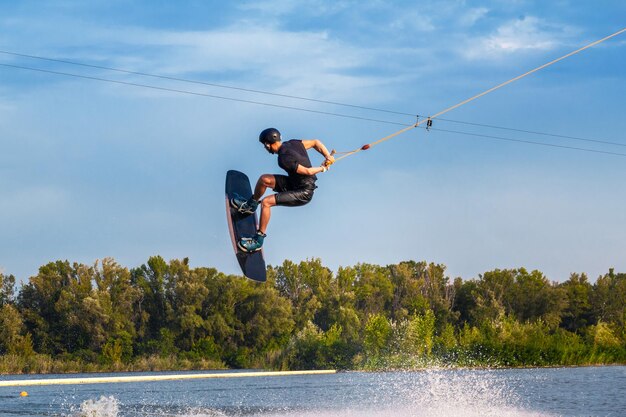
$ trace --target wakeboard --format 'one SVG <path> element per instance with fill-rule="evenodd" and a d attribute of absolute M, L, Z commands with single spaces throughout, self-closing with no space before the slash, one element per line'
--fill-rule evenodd
<path fill-rule="evenodd" d="M 244 198 L 249 198 L 253 195 L 249 179 L 244 173 L 234 170 L 228 170 L 226 177 L 225 190 L 226 212 L 230 235 L 237 259 L 244 275 L 250 279 L 259 282 L 266 282 L 266 266 L 262 250 L 250 253 L 243 251 L 237 247 L 237 242 L 243 237 L 254 237 L 258 228 L 258 222 L 256 214 L 248 215 L 243 215 L 231 206 L 230 201 L 232 197 L 236 194 Z"/>

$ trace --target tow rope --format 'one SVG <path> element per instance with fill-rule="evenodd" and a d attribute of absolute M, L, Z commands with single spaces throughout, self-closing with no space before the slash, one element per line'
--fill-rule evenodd
<path fill-rule="evenodd" d="M 331 155 L 342 155 L 334 160 L 336 162 L 362 151 L 368 150 L 377 145 L 383 142 L 393 138 L 403 133 L 418 127 L 425 122 L 427 131 L 432 125 L 434 119 L 468 103 L 516 81 L 574 55 L 614 37 L 626 32 L 626 28 L 622 29 L 601 39 L 597 40 L 574 51 L 560 57 L 520 75 L 493 87 L 443 110 L 425 119 L 420 120 L 418 115 L 416 123 L 408 126 L 394 133 L 350 151 L 338 152 L 333 149 Z M 328 165 L 325 161 L 324 165 Z"/>

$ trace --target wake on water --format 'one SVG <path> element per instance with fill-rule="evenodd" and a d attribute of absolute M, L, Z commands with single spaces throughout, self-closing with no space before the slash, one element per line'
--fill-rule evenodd
<path fill-rule="evenodd" d="M 228 417 L 232 416 L 295 417 L 352 417 L 361 416 L 384 417 L 400 416 L 415 417 L 444 417 L 453 416 L 476 417 L 514 417 L 549 416 L 547 414 L 529 410 L 507 381 L 498 377 L 497 373 L 487 371 L 460 372 L 425 371 L 421 372 L 405 372 L 390 374 L 377 374 L 381 378 L 375 378 L 375 384 L 362 388 L 368 392 L 359 400 L 345 399 L 335 406 L 321 397 L 319 407 L 292 408 L 282 409 L 269 407 L 265 404 L 260 406 L 243 406 L 236 409 L 224 409 L 209 407 L 153 406 L 126 405 L 113 396 L 103 396 L 83 402 L 78 409 L 71 410 L 65 417 L 145 417 L 153 416 L 172 417 Z M 346 392 L 345 396 L 350 396 L 354 393 Z"/>

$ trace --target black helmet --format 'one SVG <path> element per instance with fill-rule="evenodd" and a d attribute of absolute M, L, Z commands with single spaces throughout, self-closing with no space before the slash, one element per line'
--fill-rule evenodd
<path fill-rule="evenodd" d="M 264 144 L 272 144 L 276 142 L 281 141 L 281 135 L 279 131 L 277 129 L 273 128 L 267 128 L 260 133 L 259 137 L 259 141 Z"/>

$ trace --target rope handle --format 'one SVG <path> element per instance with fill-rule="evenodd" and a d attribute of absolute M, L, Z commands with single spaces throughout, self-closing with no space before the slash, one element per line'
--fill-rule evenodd
<path fill-rule="evenodd" d="M 331 165 L 332 165 L 333 162 L 328 161 L 330 160 L 325 160 L 322 164 L 321 166 L 327 168 Z M 337 152 L 333 149 L 330 153 L 331 156 L 334 156 L 336 153 Z"/>

